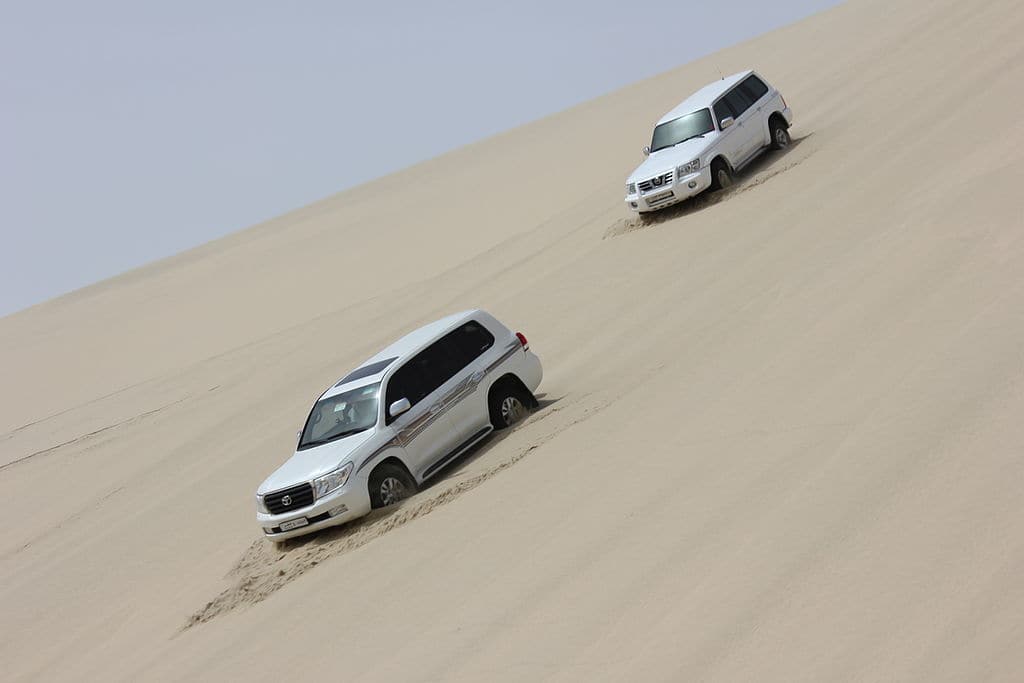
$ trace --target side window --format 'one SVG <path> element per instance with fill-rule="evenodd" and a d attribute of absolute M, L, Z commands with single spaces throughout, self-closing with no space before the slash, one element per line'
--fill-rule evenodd
<path fill-rule="evenodd" d="M 475 321 L 471 321 L 446 336 L 443 341 L 447 342 L 456 359 L 457 371 L 467 366 L 493 346 L 495 340 L 492 334 L 480 324 Z"/>
<path fill-rule="evenodd" d="M 416 355 L 394 373 L 387 385 L 385 405 L 386 411 L 393 402 L 405 397 L 415 406 L 492 346 L 495 340 L 492 334 L 479 323 L 472 321 L 450 333 Z"/>
<path fill-rule="evenodd" d="M 752 102 L 756 102 L 768 92 L 768 88 L 764 82 L 760 80 L 757 76 L 752 75 L 743 81 L 740 87 Z"/>
<path fill-rule="evenodd" d="M 714 105 L 714 113 L 720 129 L 721 129 L 721 121 L 727 117 L 735 117 L 735 114 L 729 106 L 725 98 L 723 98 Z"/>
<path fill-rule="evenodd" d="M 449 346 L 442 338 L 420 353 L 410 361 L 410 365 L 418 368 L 423 379 L 422 391 L 424 397 L 432 393 L 458 372 L 459 368 L 457 361 L 453 354 L 449 352 Z"/>
<path fill-rule="evenodd" d="M 736 114 L 737 118 L 741 116 L 754 102 L 738 87 L 736 87 L 724 97 Z"/>
<path fill-rule="evenodd" d="M 428 392 L 424 391 L 424 381 L 420 368 L 416 363 L 418 355 L 394 373 L 387 384 L 385 407 L 386 412 L 392 403 L 402 398 L 407 398 L 413 406 L 424 398 Z M 390 423 L 390 415 L 386 421 Z"/>

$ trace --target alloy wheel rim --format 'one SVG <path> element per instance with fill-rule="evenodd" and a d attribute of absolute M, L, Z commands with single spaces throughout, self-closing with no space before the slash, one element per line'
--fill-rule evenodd
<path fill-rule="evenodd" d="M 384 505 L 391 505 L 403 499 L 406 495 L 407 491 L 406 487 L 402 481 L 395 477 L 387 477 L 381 482 L 380 489 L 381 500 Z"/>
<path fill-rule="evenodd" d="M 517 397 L 509 396 L 502 401 L 501 408 L 501 414 L 506 424 L 512 424 L 520 419 L 524 412 L 524 407 L 521 401 Z"/>
<path fill-rule="evenodd" d="M 783 148 L 788 145 L 788 137 L 785 129 L 780 127 L 776 131 L 776 142 L 778 147 Z"/>
<path fill-rule="evenodd" d="M 727 170 L 721 168 L 718 175 L 719 186 L 724 189 L 732 185 L 732 180 Z"/>

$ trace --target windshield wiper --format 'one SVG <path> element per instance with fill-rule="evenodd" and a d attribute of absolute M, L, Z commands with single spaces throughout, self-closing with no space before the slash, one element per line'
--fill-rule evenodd
<path fill-rule="evenodd" d="M 354 429 L 346 430 L 322 439 L 301 443 L 299 448 L 306 448 L 325 444 L 343 437 L 364 431 L 367 428 L 356 428 Z"/>
<path fill-rule="evenodd" d="M 698 134 L 692 135 L 677 142 L 672 145 L 673 147 L 694 138 L 704 138 L 706 134 L 702 133 L 703 134 Z"/>

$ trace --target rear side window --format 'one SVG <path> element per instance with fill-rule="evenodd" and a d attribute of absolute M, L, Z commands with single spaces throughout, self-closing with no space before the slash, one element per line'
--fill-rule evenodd
<path fill-rule="evenodd" d="M 493 336 L 489 331 L 476 321 L 471 321 L 447 335 L 441 340 L 448 346 L 455 357 L 459 370 L 468 365 L 492 347 L 495 340 Z"/>
<path fill-rule="evenodd" d="M 738 87 L 729 92 L 724 98 L 735 113 L 737 119 L 755 102 Z"/>
<path fill-rule="evenodd" d="M 764 82 L 760 80 L 756 75 L 750 75 L 741 83 L 740 87 L 752 102 L 756 102 L 768 92 L 768 88 Z"/>
<path fill-rule="evenodd" d="M 402 398 L 407 398 L 413 406 L 424 399 L 494 345 L 495 340 L 492 334 L 478 322 L 471 321 L 446 335 L 411 359 L 392 376 L 387 386 L 385 409 L 389 408 L 392 403 Z"/>
<path fill-rule="evenodd" d="M 423 388 L 427 394 L 432 393 L 460 370 L 456 359 L 442 339 L 436 342 L 416 356 L 411 363 L 419 367 L 424 380 Z"/>

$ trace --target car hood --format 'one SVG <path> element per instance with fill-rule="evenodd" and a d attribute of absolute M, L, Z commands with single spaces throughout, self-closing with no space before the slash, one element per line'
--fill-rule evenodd
<path fill-rule="evenodd" d="M 298 451 L 259 486 L 257 493 L 261 495 L 312 480 L 330 471 L 352 459 L 363 444 L 370 440 L 375 433 L 373 428 L 332 442 L 311 448 Z"/>
<path fill-rule="evenodd" d="M 710 138 L 694 138 L 674 146 L 651 153 L 644 162 L 633 171 L 628 178 L 626 182 L 633 183 L 652 178 L 689 162 L 701 156 L 709 146 Z"/>

